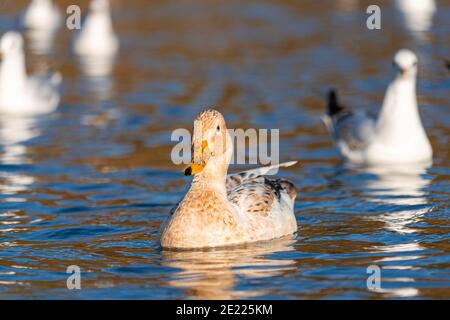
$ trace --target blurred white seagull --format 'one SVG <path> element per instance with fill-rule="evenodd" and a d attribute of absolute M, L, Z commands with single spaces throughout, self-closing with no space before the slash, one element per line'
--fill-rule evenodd
<path fill-rule="evenodd" d="M 112 56 L 119 50 L 119 41 L 113 30 L 110 12 L 110 5 L 108 0 L 94 0 L 91 1 L 88 15 L 82 27 L 81 32 L 77 34 L 74 45 L 75 53 L 79 55 L 92 56 Z"/>
<path fill-rule="evenodd" d="M 415 32 L 421 32 L 428 31 L 432 27 L 433 17 L 435 13 L 437 8 L 435 0 L 396 0 L 396 5 L 399 11 L 403 14 L 406 26 L 410 31 Z"/>
<path fill-rule="evenodd" d="M 27 8 L 22 18 L 23 25 L 28 28 L 32 29 L 49 30 L 49 31 L 57 29 L 61 23 L 61 15 L 57 7 L 53 4 L 51 0 L 32 0 L 30 4 Z"/>
<path fill-rule="evenodd" d="M 51 75 L 28 77 L 26 73 L 25 60 L 25 56 L 23 48 L 23 38 L 19 32 L 10 31 L 4 34 L 0 40 L 0 55 L 3 57 L 0 65 L 0 114 L 28 115 L 46 113 L 50 112 L 56 109 L 60 101 L 59 86 L 61 82 L 61 76 L 58 72 Z"/>
<path fill-rule="evenodd" d="M 336 91 L 330 90 L 328 97 L 328 112 L 323 119 L 330 133 L 333 138 L 342 157 L 351 162 L 371 164 L 390 164 L 430 162 L 432 158 L 432 148 L 422 125 L 418 109 L 416 94 L 417 56 L 411 50 L 403 49 L 396 53 L 393 62 L 396 72 L 396 76 L 387 89 L 382 107 L 377 119 L 373 119 L 363 112 L 359 112 L 340 105 L 337 100 Z"/>

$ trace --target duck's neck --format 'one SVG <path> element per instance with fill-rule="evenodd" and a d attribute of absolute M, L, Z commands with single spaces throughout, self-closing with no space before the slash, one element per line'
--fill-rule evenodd
<path fill-rule="evenodd" d="M 196 189 L 200 188 L 204 190 L 213 190 L 222 194 L 226 196 L 226 183 L 227 167 L 221 166 L 213 166 L 208 164 L 203 171 L 196 175 L 195 175 L 192 183 L 192 187 Z"/>
<path fill-rule="evenodd" d="M 401 140 L 416 133 L 423 131 L 423 129 L 418 110 L 416 95 L 416 82 L 415 77 L 409 77 L 405 78 L 398 76 L 388 87 L 380 114 L 377 123 L 377 133 L 378 139 L 389 141 L 401 139 Z"/>

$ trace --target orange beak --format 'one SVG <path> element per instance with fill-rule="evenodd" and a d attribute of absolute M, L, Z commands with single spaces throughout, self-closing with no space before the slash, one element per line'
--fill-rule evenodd
<path fill-rule="evenodd" d="M 204 168 L 206 165 L 204 154 L 205 149 L 209 146 L 208 145 L 207 141 L 203 140 L 200 147 L 197 145 L 199 144 L 194 142 L 194 149 L 192 157 L 192 162 L 186 167 L 183 170 L 184 175 L 188 176 L 197 174 L 201 172 Z"/>

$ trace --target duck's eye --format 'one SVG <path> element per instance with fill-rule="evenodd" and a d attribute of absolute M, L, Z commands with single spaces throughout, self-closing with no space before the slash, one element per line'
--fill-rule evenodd
<path fill-rule="evenodd" d="M 216 128 L 217 132 L 220 132 L 220 127 L 219 124 Z"/>
<path fill-rule="evenodd" d="M 416 60 L 413 64 L 413 66 L 417 66 L 417 62 Z"/>

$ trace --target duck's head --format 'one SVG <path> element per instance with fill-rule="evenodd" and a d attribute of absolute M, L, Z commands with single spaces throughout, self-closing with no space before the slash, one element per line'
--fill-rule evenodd
<path fill-rule="evenodd" d="M 220 112 L 214 109 L 210 109 L 200 113 L 194 122 L 194 129 L 192 143 L 192 161 L 184 170 L 184 175 L 195 175 L 200 173 L 213 176 L 221 176 L 226 174 L 232 151 L 232 142 L 226 126 L 224 118 Z"/>
<path fill-rule="evenodd" d="M 402 77 L 415 77 L 417 73 L 417 67 L 418 59 L 415 53 L 410 50 L 406 49 L 400 49 L 395 55 L 393 61 L 393 65 L 398 75 Z"/>
<path fill-rule="evenodd" d="M 0 56 L 3 58 L 17 54 L 18 54 L 22 53 L 23 49 L 23 38 L 20 33 L 14 31 L 10 31 L 8 32 L 7 32 L 1 37 L 0 42 Z"/>

